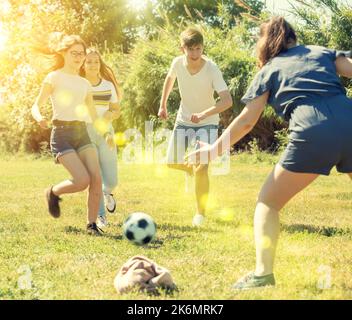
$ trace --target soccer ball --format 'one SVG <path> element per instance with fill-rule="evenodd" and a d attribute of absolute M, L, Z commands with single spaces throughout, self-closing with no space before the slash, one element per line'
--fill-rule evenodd
<path fill-rule="evenodd" d="M 151 216 L 142 212 L 137 212 L 129 215 L 125 221 L 123 225 L 123 233 L 124 237 L 135 244 L 140 245 L 146 245 L 154 239 L 156 232 L 156 225 Z"/>

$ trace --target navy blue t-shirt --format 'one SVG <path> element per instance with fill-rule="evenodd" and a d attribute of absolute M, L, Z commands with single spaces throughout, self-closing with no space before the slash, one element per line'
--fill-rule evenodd
<path fill-rule="evenodd" d="M 287 50 L 274 58 L 265 65 L 256 75 L 246 93 L 241 100 L 245 104 L 268 91 L 270 92 L 268 102 L 275 110 L 277 114 L 289 120 L 291 111 L 298 101 L 302 102 L 307 98 L 311 100 L 315 98 L 328 97 L 336 95 L 346 94 L 346 91 L 342 84 L 340 79 L 336 72 L 335 60 L 340 56 L 350 57 L 350 51 L 338 51 L 316 46 L 308 46 L 298 45 Z"/>

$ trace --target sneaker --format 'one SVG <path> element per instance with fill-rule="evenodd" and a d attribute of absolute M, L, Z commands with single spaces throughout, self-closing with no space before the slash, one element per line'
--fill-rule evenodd
<path fill-rule="evenodd" d="M 199 227 L 203 224 L 205 218 L 204 216 L 200 214 L 196 214 L 193 218 L 192 224 L 194 225 L 192 226 Z"/>
<path fill-rule="evenodd" d="M 114 213 L 116 208 L 116 202 L 113 196 L 113 194 L 104 194 L 104 199 L 106 208 L 109 213 Z"/>
<path fill-rule="evenodd" d="M 233 289 L 240 290 L 245 290 L 268 286 L 273 286 L 275 285 L 275 281 L 274 274 L 271 274 L 263 276 L 256 276 L 254 272 L 250 272 L 250 273 L 238 280 L 232 287 Z"/>
<path fill-rule="evenodd" d="M 59 202 L 63 200 L 62 199 L 54 194 L 52 190 L 52 187 L 51 187 L 47 189 L 46 188 L 45 193 L 48 206 L 48 210 L 52 217 L 57 218 L 61 217 L 60 216 L 60 209 Z"/>
<path fill-rule="evenodd" d="M 100 229 L 96 224 L 97 223 L 90 223 L 92 224 L 87 224 L 87 233 L 90 235 L 94 235 L 98 236 L 102 235 L 103 232 L 104 231 Z"/>
<path fill-rule="evenodd" d="M 106 216 L 98 216 L 97 222 L 97 226 L 100 228 L 106 228 L 108 226 L 108 222 Z"/>

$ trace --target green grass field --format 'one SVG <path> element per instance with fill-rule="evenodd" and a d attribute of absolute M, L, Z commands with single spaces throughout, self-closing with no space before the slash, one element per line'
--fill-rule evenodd
<path fill-rule="evenodd" d="M 281 232 L 275 270 L 277 284 L 275 288 L 253 290 L 239 293 L 231 291 L 231 286 L 239 277 L 252 270 L 255 262 L 252 223 L 256 197 L 265 178 L 271 170 L 274 158 L 265 155 L 262 161 L 256 161 L 256 156 L 243 154 L 232 158 L 231 173 L 225 176 L 212 176 L 211 181 L 210 210 L 207 223 L 201 230 L 195 229 L 190 225 L 195 209 L 194 194 L 185 192 L 185 177 L 182 173 L 166 170 L 154 165 L 130 165 L 119 163 L 119 186 L 116 191 L 118 202 L 117 214 L 108 216 L 111 224 L 104 237 L 93 237 L 85 234 L 86 211 L 85 206 L 85 193 L 64 196 L 62 204 L 63 216 L 55 221 L 46 211 L 43 192 L 45 187 L 68 177 L 63 168 L 54 164 L 51 159 L 36 159 L 32 156 L 4 157 L 0 160 L 0 299 L 352 299 L 352 184 L 348 177 L 334 171 L 330 177 L 321 177 L 291 202 L 281 213 Z M 150 297 L 142 293 L 135 292 L 121 296 L 117 294 L 113 285 L 114 277 L 124 262 L 137 253 L 145 255 L 170 270 L 179 290 L 171 296 Z M 135 211 L 143 211 L 153 216 L 158 226 L 157 241 L 148 248 L 134 246 L 122 238 L 121 225 L 128 214 Z M 28 273 L 33 287 L 25 290 L 19 289 L 19 282 Z"/>

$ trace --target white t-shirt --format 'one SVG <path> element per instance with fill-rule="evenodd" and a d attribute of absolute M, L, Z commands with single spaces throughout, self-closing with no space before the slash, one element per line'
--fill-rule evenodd
<path fill-rule="evenodd" d="M 108 81 L 109 80 L 102 79 L 100 83 L 96 86 L 92 86 L 93 94 L 94 105 L 95 105 L 97 111 L 98 117 L 102 117 L 105 112 L 109 110 L 110 103 L 118 103 L 118 99 L 116 91 L 114 86 L 112 82 Z"/>
<path fill-rule="evenodd" d="M 88 93 L 91 92 L 92 88 L 88 80 L 78 75 L 73 75 L 65 73 L 60 70 L 56 70 L 48 74 L 44 80 L 44 83 L 48 83 L 53 86 L 53 91 L 51 95 L 51 98 L 53 110 L 53 119 L 64 121 L 86 121 L 87 110 L 86 105 L 86 98 Z"/>
<path fill-rule="evenodd" d="M 219 115 L 217 114 L 210 116 L 196 124 L 190 121 L 192 113 L 199 113 L 215 105 L 214 92 L 215 91 L 219 93 L 228 89 L 221 72 L 215 63 L 207 57 L 203 56 L 206 61 L 201 70 L 196 75 L 191 75 L 187 68 L 187 59 L 185 55 L 174 58 L 167 76 L 174 78 L 177 78 L 181 99 L 180 108 L 177 115 L 176 123 L 185 125 L 196 126 L 201 126 L 211 124 L 218 125 L 219 121 Z"/>

